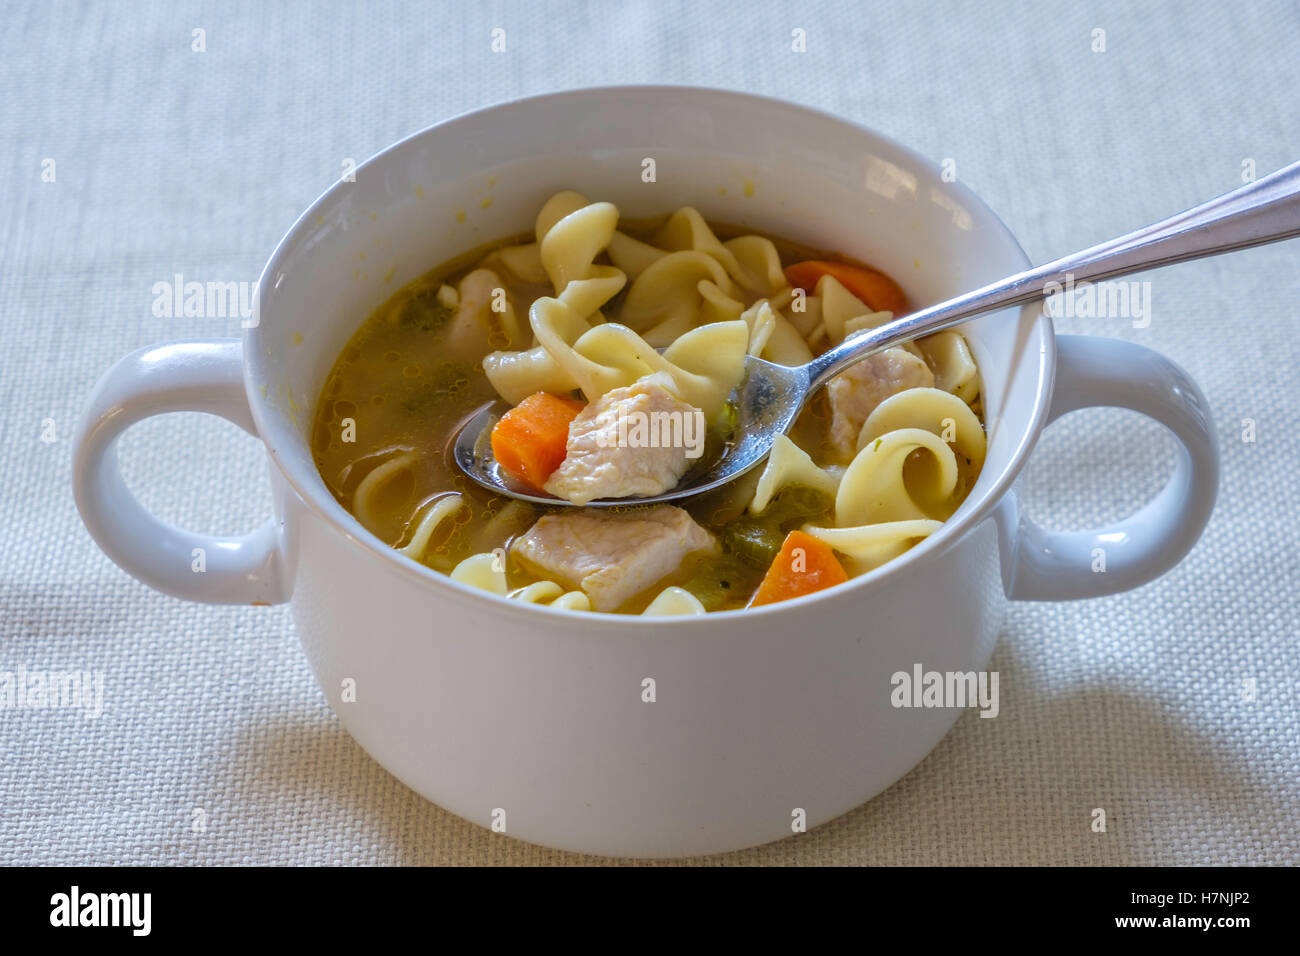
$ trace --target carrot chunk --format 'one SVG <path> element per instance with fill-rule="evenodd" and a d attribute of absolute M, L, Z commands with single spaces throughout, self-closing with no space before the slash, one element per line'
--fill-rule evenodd
<path fill-rule="evenodd" d="M 780 550 L 770 566 L 748 606 L 752 607 L 779 602 L 812 593 L 848 581 L 848 576 L 828 544 L 802 531 L 794 530 L 787 535 Z"/>
<path fill-rule="evenodd" d="M 508 475 L 539 491 L 566 456 L 569 425 L 585 405 L 581 402 L 544 392 L 538 392 L 526 398 L 499 419 L 491 432 L 491 444 L 494 457 L 500 466 Z"/>
<path fill-rule="evenodd" d="M 814 292 L 817 283 L 823 275 L 830 275 L 840 282 L 846 289 L 875 311 L 892 311 L 896 317 L 909 313 L 910 309 L 905 295 L 899 286 L 888 276 L 869 267 L 834 261 L 809 260 L 791 265 L 784 270 L 790 283 L 810 294 Z"/>

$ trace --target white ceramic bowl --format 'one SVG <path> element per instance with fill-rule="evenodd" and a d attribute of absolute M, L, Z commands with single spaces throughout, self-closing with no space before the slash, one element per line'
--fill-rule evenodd
<path fill-rule="evenodd" d="M 864 127 L 806 107 L 734 92 L 680 87 L 621 87 L 557 93 L 491 107 L 428 128 L 377 155 L 315 201 L 284 237 L 261 275 L 257 322 L 240 340 L 190 341 L 147 348 L 125 358 L 98 384 L 78 438 L 74 491 L 88 530 L 121 567 L 166 593 L 206 602 L 291 603 L 301 639 L 321 686 L 349 732 L 387 769 L 429 799 L 468 819 L 535 843 L 605 855 L 666 856 L 726 851 L 790 836 L 802 812 L 810 828 L 860 805 L 901 777 L 937 744 L 960 710 L 893 707 L 891 674 L 913 670 L 982 671 L 989 661 L 1007 599 L 1073 599 L 1124 590 L 1164 573 L 1193 545 L 1209 515 L 1218 483 L 1218 462 L 1206 401 L 1182 370 L 1154 352 L 1120 341 L 1055 335 L 1039 309 L 987 316 L 965 327 L 983 375 L 989 437 L 988 460 L 970 497 L 944 527 L 897 561 L 835 589 L 761 609 L 665 620 L 553 611 L 470 590 L 400 555 L 366 532 L 328 493 L 313 464 L 306 437 L 318 391 L 343 345 L 372 309 L 410 279 L 482 242 L 528 230 L 545 197 L 564 187 L 617 204 L 626 216 L 650 216 L 690 203 L 710 219 L 745 225 L 871 262 L 898 279 L 915 304 L 931 303 L 1024 267 L 1026 255 L 996 216 L 960 183 L 943 182 L 935 165 Z M 251 535 L 226 539 L 189 533 L 160 523 L 129 495 L 112 448 L 119 431 L 143 417 L 177 409 L 215 412 L 261 437 L 271 456 L 275 515 Z M 1011 486 L 1045 423 L 1075 408 L 1105 403 L 1135 409 L 1163 422 L 1180 440 L 1177 469 L 1154 500 L 1115 526 L 1075 534 L 1044 530 L 1019 511 Z M 656 160 L 656 183 L 641 181 L 645 158 Z M 195 547 L 206 552 L 206 572 L 192 571 Z M 1097 547 L 1106 553 L 1106 572 L 1094 572 Z M 642 699 L 645 679 L 654 680 L 655 701 Z"/>

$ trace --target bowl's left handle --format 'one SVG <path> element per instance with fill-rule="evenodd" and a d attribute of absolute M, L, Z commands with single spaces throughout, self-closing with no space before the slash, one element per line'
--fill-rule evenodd
<path fill-rule="evenodd" d="M 248 535 L 228 537 L 190 533 L 167 524 L 145 510 L 130 492 L 121 474 L 116 453 L 116 439 L 126 428 L 143 419 L 168 412 L 195 411 L 221 416 L 256 436 L 243 382 L 241 343 L 235 339 L 181 341 L 142 349 L 123 358 L 99 380 L 78 430 L 73 463 L 74 494 L 81 515 L 94 540 L 119 566 L 150 586 L 177 597 L 211 603 L 273 604 L 287 600 L 281 569 L 280 534 L 273 518 Z"/>

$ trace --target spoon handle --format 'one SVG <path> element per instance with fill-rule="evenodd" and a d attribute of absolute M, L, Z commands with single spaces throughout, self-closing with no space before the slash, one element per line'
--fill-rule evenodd
<path fill-rule="evenodd" d="M 1259 180 L 1149 226 L 1009 277 L 895 320 L 851 338 L 815 358 L 808 366 L 810 392 L 849 366 L 881 349 L 955 326 L 979 314 L 1028 303 L 1073 284 L 1107 279 L 1166 265 L 1300 236 L 1300 163 L 1293 163 Z"/>

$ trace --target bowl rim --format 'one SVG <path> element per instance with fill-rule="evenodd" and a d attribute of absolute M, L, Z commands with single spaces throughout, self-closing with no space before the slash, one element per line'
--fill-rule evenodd
<path fill-rule="evenodd" d="M 1001 473 L 964 515 L 970 496 L 939 529 L 895 559 L 838 586 L 775 604 L 699 614 L 649 617 L 611 612 L 569 610 L 523 601 L 467 585 L 400 553 L 366 529 L 321 486 L 321 492 L 299 479 L 268 435 L 276 431 L 268 415 L 269 401 L 261 393 L 262 350 L 259 337 L 264 326 L 260 321 L 242 331 L 242 368 L 245 390 L 256 431 L 280 475 L 306 507 L 362 552 L 426 586 L 445 591 L 450 599 L 464 598 L 536 625 L 548 620 L 606 635 L 615 620 L 638 630 L 672 628 L 678 633 L 690 630 L 721 633 L 730 621 L 801 614 L 817 602 L 867 599 L 897 575 L 938 559 L 995 510 L 1016 480 L 1046 423 L 1055 378 L 1056 344 L 1052 320 L 1041 307 L 1026 304 L 1020 311 L 1037 310 L 1030 328 L 1042 346 L 1036 350 L 1026 346 L 1026 360 L 1036 352 L 1039 364 L 1036 394 L 1028 422 Z M 702 100 L 719 97 L 745 100 L 768 109 L 799 112 L 843 127 L 895 150 L 917 169 L 939 176 L 939 166 L 914 150 L 865 125 L 825 109 L 782 98 L 719 87 L 684 84 L 613 84 L 569 89 L 503 100 L 456 114 L 418 130 L 379 150 L 356 167 L 357 173 L 388 158 L 411 143 L 442 129 L 509 107 L 542 106 L 560 100 L 626 94 L 684 97 Z M 347 183 L 341 179 L 330 184 L 297 217 L 276 244 L 260 274 L 256 288 L 268 289 L 283 260 L 298 246 L 300 233 L 317 219 L 320 209 L 332 202 Z M 945 184 L 958 190 L 966 202 L 981 209 L 1010 242 L 1024 268 L 1032 264 L 1019 241 L 994 210 L 961 181 Z"/>

